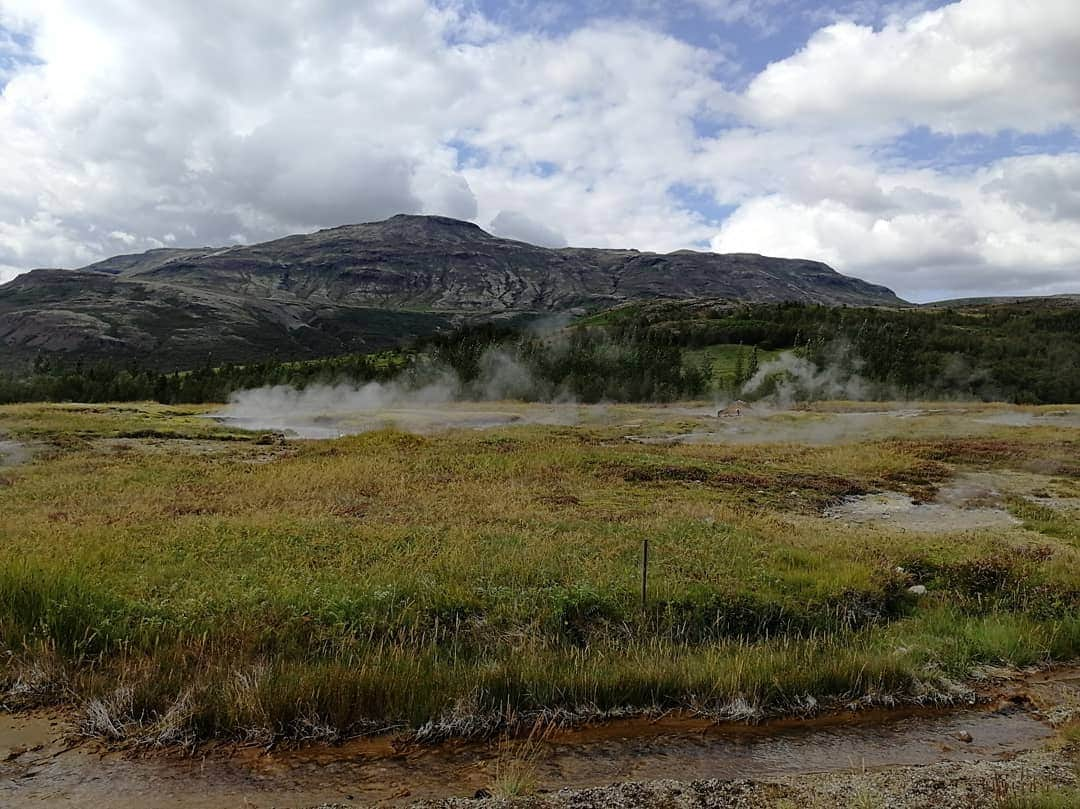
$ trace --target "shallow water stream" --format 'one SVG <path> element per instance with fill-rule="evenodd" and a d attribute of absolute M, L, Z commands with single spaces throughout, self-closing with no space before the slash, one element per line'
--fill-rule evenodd
<path fill-rule="evenodd" d="M 48 806 L 172 807 L 194 809 L 231 806 L 302 807 L 331 802 L 356 805 L 405 803 L 422 798 L 470 796 L 493 781 L 500 745 L 456 744 L 395 750 L 389 739 L 360 740 L 335 747 L 313 747 L 298 751 L 216 750 L 200 758 L 158 755 L 139 757 L 82 746 L 66 749 L 62 724 L 56 717 L 0 716 L 0 805 L 13 807 Z M 803 722 L 780 722 L 754 726 L 717 726 L 693 719 L 630 720 L 555 734 L 544 744 L 537 766 L 539 788 L 549 790 L 652 779 L 767 778 L 795 774 L 923 764 L 946 761 L 1000 759 L 1043 746 L 1053 735 L 1052 729 L 1024 707 L 1006 703 L 994 707 L 947 712 L 919 710 L 888 714 L 874 712 Z"/>

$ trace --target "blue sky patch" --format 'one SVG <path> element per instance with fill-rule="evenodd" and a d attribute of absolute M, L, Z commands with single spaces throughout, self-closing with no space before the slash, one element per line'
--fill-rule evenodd
<path fill-rule="evenodd" d="M 35 57 L 32 52 L 33 40 L 28 34 L 8 29 L 0 25 L 0 92 L 5 87 L 12 76 L 20 69 L 28 65 L 40 64 L 40 60 Z"/>
<path fill-rule="evenodd" d="M 669 187 L 668 192 L 678 203 L 682 207 L 700 214 L 711 225 L 719 225 L 739 206 L 717 202 L 711 191 L 681 183 L 676 183 Z"/>
<path fill-rule="evenodd" d="M 880 148 L 879 155 L 884 161 L 908 167 L 920 167 L 941 169 L 968 168 L 985 164 L 1008 157 L 1029 154 L 1057 154 L 1080 150 L 1080 138 L 1075 130 L 1060 128 L 1047 133 L 1025 133 L 1009 130 L 990 135 L 975 133 L 952 135 L 935 132 L 924 125 L 910 130 L 895 140 Z"/>

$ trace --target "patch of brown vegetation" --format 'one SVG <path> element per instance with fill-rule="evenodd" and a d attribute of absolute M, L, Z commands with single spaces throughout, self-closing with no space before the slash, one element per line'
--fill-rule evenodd
<path fill-rule="evenodd" d="M 692 483 L 718 489 L 764 494 L 801 495 L 802 502 L 785 502 L 785 508 L 797 510 L 818 509 L 849 496 L 864 494 L 871 490 L 871 483 L 843 475 L 793 471 L 757 472 L 741 469 L 712 469 L 700 466 L 652 465 L 631 465 L 621 461 L 605 465 L 605 470 L 625 482 L 637 484 Z"/>
<path fill-rule="evenodd" d="M 984 466 L 1000 464 L 1026 459 L 1030 454 L 1030 447 L 1025 443 L 1013 440 L 986 438 L 957 438 L 926 441 L 912 441 L 898 442 L 905 449 L 927 460 L 959 464 Z"/>
<path fill-rule="evenodd" d="M 605 467 L 626 482 L 635 483 L 649 483 L 673 481 L 693 482 L 702 483 L 709 481 L 716 474 L 705 468 L 697 467 L 685 467 L 669 465 L 643 466 L 627 465 L 620 462 L 610 463 Z"/>
<path fill-rule="evenodd" d="M 540 497 L 539 502 L 549 505 L 558 506 L 575 506 L 580 504 L 581 500 L 577 497 L 571 494 L 563 492 L 564 493 L 554 493 Z"/>
<path fill-rule="evenodd" d="M 363 519 L 367 514 L 369 505 L 365 502 L 343 502 L 331 508 L 330 512 L 333 516 L 354 519 Z"/>
<path fill-rule="evenodd" d="M 207 515 L 220 513 L 219 509 L 208 505 L 177 503 L 166 506 L 162 513 L 168 516 L 177 517 Z"/>

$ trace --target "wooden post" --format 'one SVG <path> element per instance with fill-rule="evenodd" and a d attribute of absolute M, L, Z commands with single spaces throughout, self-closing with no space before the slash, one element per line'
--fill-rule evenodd
<path fill-rule="evenodd" d="M 649 540 L 644 538 L 642 546 L 641 590 L 641 600 L 642 608 L 646 609 L 647 599 L 648 571 L 649 557 Z"/>

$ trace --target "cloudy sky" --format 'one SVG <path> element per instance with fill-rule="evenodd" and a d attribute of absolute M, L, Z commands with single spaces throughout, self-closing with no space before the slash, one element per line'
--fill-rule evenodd
<path fill-rule="evenodd" d="M 0 0 L 0 281 L 37 266 L 76 267 L 111 254 L 159 247 L 249 242 L 409 211 L 467 218 L 499 234 L 544 244 L 756 252 L 824 260 L 843 272 L 885 284 L 912 300 L 978 294 L 1080 292 L 1080 3 L 1076 0 L 833 0 L 326 0 L 179 2 L 165 0 Z"/>

